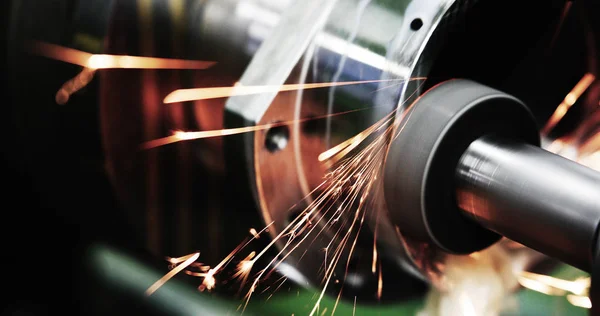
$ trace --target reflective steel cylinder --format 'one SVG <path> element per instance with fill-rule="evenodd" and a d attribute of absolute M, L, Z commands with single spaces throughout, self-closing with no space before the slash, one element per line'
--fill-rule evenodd
<path fill-rule="evenodd" d="M 596 242 L 597 228 L 600 221 L 600 173 L 577 163 L 534 146 L 487 136 L 479 139 L 472 143 L 462 157 L 456 170 L 457 188 L 457 203 L 466 215 L 487 228 L 548 255 L 554 257 L 583 270 L 590 271 Z"/>

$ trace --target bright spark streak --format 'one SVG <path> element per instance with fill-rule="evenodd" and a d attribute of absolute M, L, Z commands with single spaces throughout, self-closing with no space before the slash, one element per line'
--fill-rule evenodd
<path fill-rule="evenodd" d="M 241 282 L 240 288 L 244 286 L 253 267 L 255 262 L 253 259 L 257 253 L 253 250 L 248 256 L 238 263 L 236 272 L 233 276 L 234 279 L 239 279 Z"/>
<path fill-rule="evenodd" d="M 588 309 L 590 309 L 592 306 L 591 300 L 587 296 L 567 295 L 567 299 L 572 305 Z"/>
<path fill-rule="evenodd" d="M 257 257 L 257 258 L 261 256 L 280 239 L 286 235 L 290 235 L 291 237 L 289 241 L 282 247 L 280 254 L 287 252 L 283 257 L 278 260 L 276 257 L 268 263 L 264 269 L 259 274 L 254 281 L 249 291 L 246 296 L 245 308 L 263 275 L 267 270 L 267 268 L 273 265 L 276 261 L 281 262 L 287 258 L 301 244 L 308 238 L 317 225 L 310 225 L 310 218 L 318 209 L 320 204 L 327 196 L 327 194 L 323 194 L 321 198 L 316 199 L 305 211 L 303 215 L 296 218 L 275 238 L 271 242 Z M 343 251 L 336 251 L 331 262 L 330 269 L 327 273 L 326 283 L 323 291 L 311 314 L 315 313 L 323 296 L 331 277 L 335 271 L 333 269 L 338 263 Z M 296 237 L 295 231 L 296 232 L 307 223 L 309 223 L 309 230 L 302 239 L 289 249 L 288 248 Z M 359 211 L 354 217 L 354 221 L 350 228 L 342 240 L 342 244 L 345 245 L 353 229 L 355 223 L 358 218 Z M 345 169 L 340 169 L 347 173 L 349 171 Z M 328 181 L 324 181 L 320 186 L 324 185 Z M 329 219 L 327 226 L 333 219 Z M 323 227 L 321 231 L 325 228 Z"/>
<path fill-rule="evenodd" d="M 239 264 L 239 269 L 242 274 L 246 274 L 247 273 L 252 269 L 253 265 L 254 262 L 249 260 L 255 255 L 255 252 L 252 252 L 250 256 Z"/>
<path fill-rule="evenodd" d="M 149 141 L 142 144 L 141 148 L 145 150 L 161 147 L 167 145 L 185 141 L 195 140 L 216 137 L 235 135 L 240 134 L 270 129 L 274 127 L 287 125 L 283 123 L 274 123 L 272 124 L 268 124 L 255 126 L 236 128 L 218 130 L 202 131 L 189 132 L 181 131 L 176 131 L 170 136 Z"/>
<path fill-rule="evenodd" d="M 313 315 L 318 312 L 320 303 L 328 286 L 331 281 L 340 282 L 334 276 L 335 270 L 346 251 L 346 247 L 350 244 L 349 255 L 346 265 L 346 273 L 357 242 L 366 214 L 367 209 L 372 209 L 369 205 L 370 190 L 380 171 L 381 163 L 385 156 L 383 149 L 388 138 L 395 129 L 389 124 L 391 117 L 371 127 L 368 133 L 382 132 L 370 143 L 358 152 L 348 158 L 341 160 L 350 151 L 357 146 L 359 142 L 354 142 L 339 151 L 336 155 L 343 154 L 336 168 L 326 176 L 324 181 L 308 195 L 324 190 L 313 200 L 309 206 L 286 227 L 265 247 L 257 254 L 253 253 L 239 263 L 234 277 L 245 281 L 257 260 L 278 242 L 285 240 L 279 252 L 255 277 L 245 297 L 244 309 L 264 276 L 269 277 L 270 273 L 276 269 L 278 265 L 289 257 L 310 236 L 318 237 L 326 228 L 335 223 L 341 218 L 341 223 L 326 249 L 326 254 L 324 287 L 311 313 Z M 245 245 L 236 249 L 216 267 L 197 275 L 205 278 L 199 290 L 215 287 L 216 281 L 213 276 L 238 253 Z M 194 139 L 197 135 L 181 132 L 174 135 L 178 138 L 184 140 Z M 351 191 L 343 196 L 341 204 L 329 203 L 341 196 L 342 189 Z M 380 296 L 382 289 L 382 279 L 378 283 Z M 348 210 L 354 206 L 358 207 L 347 214 Z M 382 278 L 381 266 L 379 268 L 379 278 Z M 333 216 L 325 217 L 329 212 L 333 212 Z M 270 124 L 262 128 L 268 128 L 274 125 Z M 326 223 L 320 224 L 326 218 Z"/>
<path fill-rule="evenodd" d="M 517 279 L 520 285 L 531 290 L 548 295 L 555 296 L 561 296 L 565 294 L 565 292 L 561 290 L 556 289 L 548 285 L 535 280 L 524 277 L 521 276 Z"/>
<path fill-rule="evenodd" d="M 377 248 L 375 245 L 373 248 L 373 252 L 372 269 L 372 273 L 375 274 L 377 265 L 377 257 L 378 255 Z"/>
<path fill-rule="evenodd" d="M 334 272 L 333 267 L 337 266 L 342 252 L 345 247 L 356 224 L 360 216 L 360 223 L 358 227 L 357 234 L 352 245 L 348 259 L 351 257 L 365 216 L 365 207 L 364 203 L 369 193 L 372 184 L 378 177 L 378 173 L 381 172 L 380 166 L 385 156 L 383 149 L 389 136 L 393 134 L 395 126 L 387 123 L 390 123 L 395 113 L 391 113 L 385 118 L 362 133 L 345 142 L 331 151 L 325 152 L 320 158 L 324 160 L 333 157 L 337 158 L 336 164 L 342 159 L 361 142 L 365 140 L 367 135 L 380 131 L 386 127 L 372 142 L 359 152 L 348 158 L 332 172 L 335 182 L 347 183 L 348 179 L 354 184 L 350 185 L 352 192 L 346 196 L 351 196 L 354 202 L 360 194 L 360 201 L 357 209 L 354 214 L 353 220 L 333 254 L 328 266 L 330 270 L 326 271 L 324 279 L 325 283 L 321 292 L 310 314 L 313 315 L 317 310 Z M 402 114 L 398 120 L 402 121 L 412 106 L 411 104 Z M 337 175 L 342 171 L 345 173 L 350 171 L 350 176 L 346 178 L 342 175 Z M 331 195 L 335 198 L 337 190 L 333 189 Z M 333 310 L 337 308 L 337 300 Z M 326 249 L 331 249 L 329 244 Z M 345 269 L 348 270 L 348 262 Z M 336 235 L 340 233 L 341 227 Z M 365 190 L 359 194 L 360 190 Z M 377 285 L 382 286 L 382 282 Z M 368 167 L 370 171 L 365 170 Z M 401 128 L 398 133 L 402 132 Z"/>
<path fill-rule="evenodd" d="M 128 69 L 181 69 L 200 70 L 209 68 L 215 65 L 217 62 L 207 61 L 200 61 L 176 59 L 119 55 L 93 54 L 49 43 L 34 41 L 28 47 L 30 52 L 40 56 L 81 66 L 85 68 L 96 69 L 113 69 L 117 68 Z"/>
<path fill-rule="evenodd" d="M 324 316 L 328 309 L 326 306 L 322 312 L 321 312 L 320 316 Z"/>
<path fill-rule="evenodd" d="M 380 300 L 382 296 L 383 287 L 382 270 L 380 266 L 379 269 L 378 281 L 377 296 L 379 300 Z"/>
<path fill-rule="evenodd" d="M 77 76 L 70 80 L 65 83 L 57 93 L 55 97 L 56 103 L 60 105 L 63 105 L 67 103 L 71 96 L 82 89 L 90 83 L 94 77 L 96 70 L 91 68 L 84 68 Z"/>
<path fill-rule="evenodd" d="M 568 94 L 557 108 L 542 130 L 542 134 L 546 135 L 559 123 L 566 114 L 569 109 L 574 105 L 581 96 L 589 87 L 596 79 L 594 75 L 590 73 L 586 73 L 582 78 Z"/>
<path fill-rule="evenodd" d="M 254 238 L 259 239 L 260 236 L 259 235 L 256 230 L 257 229 L 251 228 L 249 231 L 249 232 Z"/>
<path fill-rule="evenodd" d="M 165 275 L 158 280 L 147 289 L 145 293 L 146 296 L 150 296 L 163 285 L 174 276 L 196 261 L 199 257 L 200 253 L 194 253 L 196 254 L 189 255 L 181 258 L 186 258 L 185 261 L 174 268 Z"/>
<path fill-rule="evenodd" d="M 389 80 L 376 80 L 360 81 L 338 82 L 319 83 L 299 84 L 272 85 L 268 86 L 244 86 L 239 84 L 229 87 L 216 87 L 206 88 L 182 89 L 174 91 L 167 96 L 164 100 L 165 104 L 192 101 L 220 98 L 267 93 L 291 91 L 315 89 L 321 88 L 345 86 L 372 83 L 378 83 L 398 80 L 391 79 Z M 426 78 L 414 78 L 410 80 L 422 80 Z"/>
<path fill-rule="evenodd" d="M 211 290 L 215 287 L 216 283 L 215 275 L 245 246 L 243 245 L 239 245 L 215 267 L 210 269 L 207 273 L 200 276 L 204 276 L 204 279 L 202 283 L 199 288 L 200 291 Z"/>
<path fill-rule="evenodd" d="M 324 296 L 326 290 L 330 282 L 335 271 L 334 269 L 339 261 L 344 251 L 336 251 L 331 262 L 330 266 L 330 270 L 325 273 L 325 283 L 317 301 L 314 306 L 310 314 L 311 316 L 316 313 Z M 339 245 L 339 249 L 344 249 L 353 231 L 356 224 L 359 220 L 361 218 L 360 223 L 364 220 L 364 211 L 362 217 L 360 216 L 362 208 L 361 207 L 363 203 L 361 201 L 357 210 L 354 214 L 352 223 L 350 224 L 349 228 L 343 237 Z M 346 265 L 346 271 L 348 268 L 349 260 L 353 253 L 356 242 L 358 238 L 358 233 L 355 238 L 349 253 L 348 261 Z M 361 227 L 359 226 L 359 232 Z M 356 194 L 355 197 L 359 194 Z"/>
<path fill-rule="evenodd" d="M 335 156 L 337 158 L 330 162 L 330 164 L 337 162 L 359 145 L 370 135 L 386 126 L 393 120 L 393 117 L 396 112 L 391 112 L 379 121 L 359 134 L 337 145 L 322 153 L 318 156 L 318 160 L 322 162 L 330 159 Z M 415 103 L 415 100 L 408 108 L 404 110 L 400 117 L 396 121 L 400 123 Z M 414 95 L 418 89 L 410 95 L 408 99 Z M 420 79 L 427 79 L 425 78 L 417 78 Z M 421 82 L 420 86 L 422 86 Z"/>
<path fill-rule="evenodd" d="M 548 292 L 555 293 L 563 293 L 555 295 L 564 295 L 566 291 L 576 295 L 584 295 L 588 292 L 590 285 L 590 278 L 581 278 L 574 281 L 570 281 L 552 277 L 551 276 L 532 273 L 530 272 L 521 272 L 520 280 L 526 279 L 540 284 L 539 289 L 544 288 L 544 293 Z M 527 284 L 532 286 L 532 283 Z M 555 290 L 559 290 L 558 292 Z"/>
<path fill-rule="evenodd" d="M 391 115 L 394 113 L 391 113 L 364 131 L 349 139 L 326 151 L 322 153 L 318 156 L 318 160 L 322 162 L 328 160 L 342 152 L 348 152 L 355 148 L 376 131 L 382 127 L 387 122 L 391 121 Z M 345 155 L 339 155 L 343 157 Z"/>
<path fill-rule="evenodd" d="M 186 141 L 217 137 L 236 135 L 246 133 L 267 130 L 275 127 L 284 126 L 316 120 L 331 117 L 339 116 L 356 112 L 367 110 L 371 108 L 362 108 L 364 109 L 359 109 L 336 113 L 330 115 L 326 115 L 283 122 L 272 123 L 253 126 L 217 130 L 188 132 L 182 131 L 175 131 L 173 135 L 149 141 L 142 144 L 140 149 L 147 150 L 152 149 L 175 143 Z"/>
<path fill-rule="evenodd" d="M 226 257 L 216 266 L 213 268 L 199 264 L 191 264 L 202 272 L 185 271 L 186 274 L 197 277 L 204 278 L 201 284 L 198 288 L 200 291 L 211 290 L 216 286 L 216 282 L 215 275 L 227 265 L 233 258 L 236 255 L 253 241 L 253 240 L 257 238 L 256 236 L 248 241 L 239 245 Z M 252 253 L 238 264 L 238 271 L 234 276 L 234 278 L 238 278 L 242 280 L 242 284 L 246 282 L 247 276 L 251 270 L 255 260 L 250 260 L 255 256 L 255 252 Z M 173 264 L 181 262 L 182 258 L 168 258 L 168 261 Z M 260 231 L 256 233 L 257 236 L 267 230 L 273 223 L 272 222 Z"/>

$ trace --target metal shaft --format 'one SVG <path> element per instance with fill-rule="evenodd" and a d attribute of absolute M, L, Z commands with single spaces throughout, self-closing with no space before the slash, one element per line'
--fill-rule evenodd
<path fill-rule="evenodd" d="M 600 221 L 600 173 L 574 162 L 537 147 L 492 137 L 482 137 L 471 144 L 460 160 L 456 170 L 457 182 L 457 203 L 466 215 L 485 227 L 520 243 L 586 271 L 590 271 L 596 240 L 597 228 Z"/>

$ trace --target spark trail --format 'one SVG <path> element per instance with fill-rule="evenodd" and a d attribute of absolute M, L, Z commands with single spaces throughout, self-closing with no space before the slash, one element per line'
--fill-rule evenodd
<path fill-rule="evenodd" d="M 376 218 L 380 209 L 375 198 L 380 196 L 382 168 L 389 140 L 401 132 L 401 124 L 393 124 L 394 120 L 402 122 L 411 107 L 410 106 L 396 119 L 396 112 L 390 113 L 364 131 L 321 154 L 318 159 L 323 163 L 329 163 L 332 167 L 323 180 L 305 199 L 311 198 L 308 206 L 273 238 L 270 243 L 259 252 L 252 252 L 238 263 L 233 278 L 239 280 L 242 285 L 249 281 L 250 286 L 239 309 L 245 310 L 250 300 L 261 284 L 265 280 L 277 269 L 279 265 L 300 249 L 311 246 L 326 231 L 333 232 L 325 249 L 325 259 L 322 265 L 323 269 L 322 289 L 312 310 L 310 315 L 318 314 L 320 304 L 330 285 L 334 282 L 342 285 L 332 312 L 334 313 L 340 300 L 352 256 L 355 252 L 360 233 L 366 218 Z M 180 140 L 184 140 L 227 135 L 271 128 L 273 124 L 260 126 L 218 131 L 208 131 L 203 134 L 183 134 L 179 136 Z M 257 261 L 278 244 L 279 249 L 276 255 L 258 271 L 251 281 L 249 276 Z M 381 297 L 383 286 L 382 272 L 374 242 L 373 257 L 373 272 L 378 278 L 377 296 Z M 215 284 L 214 273 L 197 273 L 192 275 L 204 278 L 202 283 L 206 289 L 212 289 Z M 219 270 L 227 265 L 235 255 L 242 249 L 237 247 L 227 258 L 220 263 Z M 160 141 L 144 147 L 153 148 L 166 142 Z M 290 124 L 294 122 L 283 122 L 282 124 Z M 336 273 L 340 273 L 340 278 L 336 277 Z M 331 114 L 340 115 L 348 112 Z"/>
<path fill-rule="evenodd" d="M 251 126 L 216 130 L 187 132 L 185 131 L 176 131 L 170 136 L 152 140 L 144 143 L 141 146 L 142 149 L 151 149 L 179 142 L 195 140 L 207 138 L 227 136 L 242 134 L 252 132 L 268 130 L 275 127 L 292 125 L 298 123 L 303 123 L 314 120 L 317 120 L 333 116 L 338 116 L 363 111 L 371 109 L 372 108 L 365 108 L 361 109 L 353 110 L 343 112 L 335 113 L 331 115 L 327 115 L 288 121 Z"/>
<path fill-rule="evenodd" d="M 323 290 L 311 314 L 315 313 L 324 294 L 333 277 L 335 269 L 344 257 L 351 258 L 356 246 L 360 230 L 364 222 L 370 201 L 369 193 L 378 176 L 384 155 L 385 139 L 393 129 L 389 124 L 392 119 L 390 114 L 369 129 L 353 138 L 337 152 L 332 152 L 330 157 L 321 157 L 321 161 L 329 160 L 330 165 L 339 164 L 311 194 L 319 189 L 323 190 L 315 200 L 266 247 L 260 253 L 252 252 L 238 263 L 234 279 L 240 280 L 243 287 L 247 280 L 255 263 L 275 245 L 281 243 L 280 252 L 258 273 L 245 297 L 244 309 L 261 281 L 269 276 L 278 266 L 312 236 L 312 242 L 327 228 L 339 223 L 334 236 L 328 246 L 332 250 L 324 263 L 325 271 Z M 84 67 L 83 71 L 73 79 L 63 85 L 56 97 L 57 103 L 62 104 L 66 103 L 71 95 L 86 86 L 92 80 L 96 70 L 117 68 L 130 69 L 204 69 L 214 66 L 214 62 L 193 61 L 134 56 L 104 55 L 97 55 L 43 42 L 32 42 L 28 47 L 31 53 Z M 317 83 L 274 86 L 241 86 L 179 90 L 173 92 L 164 99 L 165 103 L 169 103 L 255 94 L 260 93 L 291 91 L 385 82 L 406 82 L 406 80 L 372 80 L 364 81 Z M 169 258 L 171 271 L 152 285 L 145 294 L 151 295 L 166 282 L 179 272 L 202 278 L 199 291 L 212 290 L 216 285 L 215 276 L 225 268 L 250 242 L 258 237 L 260 233 L 253 234 L 253 239 L 239 246 L 214 267 L 196 263 L 199 253 L 177 258 Z M 268 129 L 277 124 L 267 124 L 262 126 L 258 126 L 216 131 L 192 132 L 177 131 L 171 136 L 146 143 L 143 148 L 149 149 L 180 141 L 230 135 Z M 370 136 L 376 140 L 354 156 L 348 155 Z M 336 201 L 342 196 L 343 191 L 344 196 L 339 207 L 334 207 Z M 350 113 L 357 110 L 327 115 L 326 117 Z M 423 80 L 426 78 L 413 78 L 409 80 Z M 347 273 L 349 261 L 345 264 Z M 344 253 L 351 244 L 349 252 Z M 282 123 L 293 124 L 297 121 Z M 349 229 L 344 229 L 349 223 Z"/>
<path fill-rule="evenodd" d="M 217 62 L 161 58 L 120 55 L 94 54 L 45 42 L 35 41 L 30 41 L 26 47 L 29 52 L 36 55 L 84 67 L 82 71 L 72 79 L 68 81 L 60 88 L 55 97 L 57 104 L 62 105 L 66 104 L 72 95 L 84 88 L 92 81 L 97 70 L 104 69 L 177 69 L 201 70 L 207 69 L 215 65 Z"/>
<path fill-rule="evenodd" d="M 597 78 L 592 73 L 586 73 L 582 78 L 568 94 L 557 108 L 542 130 L 542 134 L 546 135 L 550 133 L 555 126 L 559 123 L 566 114 L 569 109 L 574 105 L 581 96 Z"/>
<path fill-rule="evenodd" d="M 315 314 L 339 264 L 346 257 L 346 273 L 368 210 L 378 210 L 372 206 L 371 190 L 379 185 L 377 181 L 385 155 L 386 141 L 395 129 L 391 124 L 394 116 L 390 114 L 363 132 L 327 152 L 320 155 L 319 160 L 335 167 L 310 195 L 317 194 L 308 207 L 286 227 L 260 253 L 252 252 L 239 262 L 233 278 L 239 280 L 243 286 L 247 281 L 255 263 L 275 245 L 280 243 L 280 251 L 264 268 L 259 271 L 245 297 L 244 309 L 261 281 L 269 276 L 285 260 L 304 243 L 310 240 L 310 245 L 327 229 L 332 229 L 335 233 L 328 245 L 324 265 L 323 289 L 311 313 Z M 93 54 L 49 43 L 33 41 L 26 47 L 30 53 L 83 67 L 78 75 L 64 84 L 56 95 L 57 104 L 65 104 L 71 96 L 91 82 L 97 70 L 106 69 L 206 69 L 212 67 L 216 62 L 119 55 Z M 176 90 L 165 98 L 164 103 L 171 103 L 275 92 L 292 91 L 386 82 L 400 83 L 408 80 L 381 80 L 296 84 L 273 86 L 241 86 Z M 176 274 L 184 271 L 189 275 L 203 278 L 199 291 L 212 290 L 216 285 L 215 276 L 220 272 L 251 242 L 273 223 L 260 232 L 251 229 L 252 239 L 240 245 L 213 268 L 196 262 L 200 253 L 177 258 L 168 258 L 172 270 L 146 290 L 146 295 L 151 295 Z M 294 124 L 298 121 L 222 130 L 195 132 L 176 131 L 173 135 L 145 143 L 141 148 L 150 149 L 181 141 L 238 134 L 268 129 L 279 125 Z M 369 137 L 374 140 L 362 149 L 355 151 Z M 365 110 L 361 109 L 342 113 L 328 114 L 324 118 Z M 373 252 L 374 268 L 377 261 L 377 253 L 375 248 Z M 381 271 L 379 267 L 379 296 L 381 292 Z M 424 80 L 427 78 L 412 78 L 409 80 Z M 301 122 L 318 118 L 300 119 Z"/>
<path fill-rule="evenodd" d="M 39 41 L 33 41 L 28 43 L 27 48 L 30 53 L 52 59 L 80 66 L 85 68 L 96 69 L 159 69 L 200 70 L 207 69 L 215 65 L 217 62 L 162 58 L 120 55 L 93 54 L 74 49 Z"/>
<path fill-rule="evenodd" d="M 296 84 L 273 85 L 257 86 L 246 86 L 239 84 L 229 87 L 213 87 L 205 88 L 183 89 L 177 90 L 172 92 L 164 99 L 164 103 L 168 104 L 173 103 L 211 99 L 267 93 L 306 90 L 324 88 L 336 87 L 374 83 L 406 81 L 406 80 L 391 79 L 387 80 L 375 80 L 359 81 L 337 82 L 314 83 Z M 423 80 L 426 78 L 413 78 L 410 80 Z"/>
<path fill-rule="evenodd" d="M 408 81 L 424 81 L 426 77 L 418 77 L 407 80 L 401 79 L 364 81 L 299 84 L 276 86 L 253 86 L 243 87 L 239 86 L 177 90 L 169 94 L 164 100 L 165 104 L 187 101 L 229 97 L 234 96 L 256 94 L 271 92 L 292 91 L 304 89 L 313 89 L 336 86 L 353 85 L 378 82 L 394 82 L 389 88 Z M 141 145 L 141 149 L 152 149 L 175 143 L 200 139 L 235 135 L 259 131 L 268 130 L 275 127 L 292 125 L 310 121 L 328 118 L 379 108 L 375 106 L 324 115 L 296 120 L 235 128 L 204 131 L 174 131 L 172 135 L 146 142 Z M 351 151 L 370 135 L 380 129 L 391 120 L 388 115 L 388 120 L 379 122 L 368 129 L 327 151 L 318 157 L 321 162 L 328 160 L 334 156 L 341 157 Z M 327 165 L 331 166 L 337 160 L 330 160 Z"/>

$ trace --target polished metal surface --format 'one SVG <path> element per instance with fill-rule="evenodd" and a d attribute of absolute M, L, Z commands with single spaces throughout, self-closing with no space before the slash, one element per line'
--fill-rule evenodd
<path fill-rule="evenodd" d="M 539 144 L 539 136 L 535 122 L 527 107 L 517 99 L 505 93 L 472 81 L 463 79 L 456 79 L 442 83 L 431 89 L 419 98 L 401 123 L 401 131 L 390 145 L 385 167 L 384 180 L 384 192 L 390 221 L 397 226 L 400 232 L 414 240 L 432 245 L 448 253 L 461 254 L 469 254 L 486 248 L 499 240 L 500 236 L 464 219 L 460 214 L 454 198 L 455 185 L 454 180 L 455 166 L 470 144 L 476 139 L 489 134 L 501 135 L 535 145 Z"/>
<path fill-rule="evenodd" d="M 466 215 L 487 228 L 514 240 L 586 271 L 590 271 L 598 225 L 600 221 L 600 173 L 570 160 L 533 146 L 492 137 L 484 137 L 472 143 L 461 159 L 456 171 L 457 183 L 457 202 Z"/>
<path fill-rule="evenodd" d="M 284 11 L 295 1 L 291 0 L 210 0 L 208 1 L 198 1 L 194 9 L 198 11 L 196 23 L 200 23 L 200 34 L 199 39 L 205 43 L 215 44 L 217 51 L 238 51 L 240 55 L 252 56 L 258 49 L 260 45 L 272 32 Z"/>
<path fill-rule="evenodd" d="M 354 115 L 320 120 L 311 127 L 305 124 L 290 124 L 287 131 L 281 131 L 290 139 L 275 151 L 268 149 L 273 142 L 268 131 L 244 135 L 236 140 L 228 139 L 230 148 L 238 148 L 236 156 L 246 166 L 255 198 L 267 224 L 273 223 L 270 235 L 277 236 L 312 198 L 311 192 L 322 182 L 329 167 L 317 160 L 319 154 L 366 129 L 384 115 L 394 112 L 398 105 L 405 102 L 406 85 L 404 81 L 414 76 L 414 67 L 431 34 L 452 4 L 454 0 L 400 1 L 340 0 L 336 1 L 299 1 L 291 3 L 268 38 L 262 43 L 240 81 L 244 85 L 276 85 L 302 83 L 392 79 L 397 82 L 372 83 L 307 91 L 264 94 L 230 98 L 226 104 L 225 127 L 250 126 L 315 117 L 351 110 L 361 110 Z M 381 256 L 390 256 L 395 265 L 411 271 L 415 275 L 419 274 L 406 255 L 402 243 L 393 226 L 382 220 L 379 240 L 387 244 L 388 255 L 383 250 Z M 322 260 L 304 260 L 296 266 L 315 284 L 321 281 Z M 322 258 L 323 241 L 316 240 L 291 254 L 290 261 L 311 256 Z M 374 280 L 373 293 L 378 284 L 369 266 L 352 277 L 359 288 Z M 356 248 L 356 256 L 361 257 L 362 249 Z M 243 148 L 244 158 L 240 159 L 239 148 Z M 322 236 L 331 236 L 326 228 Z M 373 249 L 367 249 L 369 256 Z"/>

